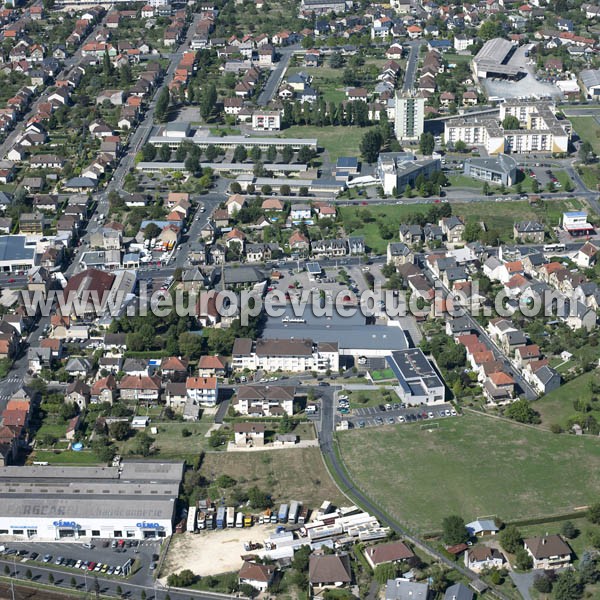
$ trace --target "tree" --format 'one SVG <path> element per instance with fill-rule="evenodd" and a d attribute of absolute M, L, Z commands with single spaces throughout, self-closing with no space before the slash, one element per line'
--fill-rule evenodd
<path fill-rule="evenodd" d="M 286 164 L 288 164 L 291 162 L 294 153 L 292 148 L 289 146 L 284 146 L 284 147 L 281 153 L 282 157 L 282 161 Z"/>
<path fill-rule="evenodd" d="M 511 115 L 507 115 L 502 122 L 502 127 L 506 130 L 518 130 L 520 127 L 520 123 L 517 117 Z"/>
<path fill-rule="evenodd" d="M 583 591 L 583 587 L 578 579 L 577 575 L 572 570 L 565 570 L 560 573 L 554 585 L 554 598 L 557 600 L 577 600 L 582 597 Z"/>
<path fill-rule="evenodd" d="M 210 162 L 214 161 L 215 159 L 218 155 L 218 151 L 216 147 L 211 144 L 206 148 L 205 152 L 205 156 L 207 161 Z"/>
<path fill-rule="evenodd" d="M 178 338 L 178 342 L 179 350 L 181 354 L 194 360 L 201 356 L 203 349 L 203 341 L 202 336 L 188 332 L 182 332 Z"/>
<path fill-rule="evenodd" d="M 310 546 L 303 545 L 295 552 L 292 561 L 292 567 L 297 571 L 303 573 L 308 570 L 309 560 L 310 555 L 312 551 L 311 550 Z"/>
<path fill-rule="evenodd" d="M 540 189 L 540 185 L 537 179 L 533 178 L 531 185 L 532 192 L 534 193 L 538 193 Z"/>
<path fill-rule="evenodd" d="M 376 130 L 370 130 L 365 133 L 362 138 L 360 144 L 360 151 L 362 156 L 368 163 L 372 164 L 377 160 L 382 144 L 383 140 L 380 132 Z"/>
<path fill-rule="evenodd" d="M 552 583 L 548 577 L 544 574 L 538 574 L 534 577 L 534 581 L 533 585 L 536 590 L 541 593 L 550 593 L 552 590 Z"/>
<path fill-rule="evenodd" d="M 167 585 L 174 587 L 188 587 L 192 585 L 196 582 L 198 578 L 190 569 L 185 569 L 178 573 L 173 573 L 167 577 Z"/>
<path fill-rule="evenodd" d="M 283 196 L 289 196 L 291 193 L 291 189 L 289 185 L 288 184 L 284 184 L 280 186 L 280 195 Z"/>
<path fill-rule="evenodd" d="M 237 145 L 234 151 L 233 158 L 233 163 L 238 162 L 243 162 L 247 160 L 247 152 L 244 146 L 240 145 Z"/>
<path fill-rule="evenodd" d="M 122 441 L 127 439 L 131 433 L 131 429 L 129 423 L 126 421 L 118 421 L 110 424 L 110 433 L 112 437 L 118 441 Z"/>
<path fill-rule="evenodd" d="M 481 226 L 477 221 L 471 220 L 466 223 L 463 235 L 463 240 L 468 243 L 474 242 L 479 240 L 481 236 L 482 232 Z"/>
<path fill-rule="evenodd" d="M 419 142 L 419 148 L 421 153 L 426 156 L 430 156 L 433 152 L 435 148 L 435 140 L 433 134 L 429 132 L 424 132 L 421 136 Z"/>
<path fill-rule="evenodd" d="M 270 496 L 265 492 L 261 490 L 258 487 L 254 486 L 248 490 L 248 500 L 251 506 L 255 509 L 264 509 L 269 508 L 273 506 L 273 502 Z"/>
<path fill-rule="evenodd" d="M 199 156 L 196 154 L 189 153 L 184 162 L 184 166 L 187 171 L 191 174 L 197 177 L 201 175 L 201 168 Z"/>
<path fill-rule="evenodd" d="M 504 414 L 507 417 L 521 423 L 527 423 L 532 424 L 540 422 L 539 414 L 532 408 L 529 401 L 524 399 L 519 399 L 511 404 L 505 409 Z"/>
<path fill-rule="evenodd" d="M 52 573 L 49 573 L 48 576 L 48 581 L 51 586 L 54 582 L 54 577 Z"/>
<path fill-rule="evenodd" d="M 262 154 L 261 148 L 257 146 L 253 146 L 250 152 L 250 157 L 252 161 L 256 163 L 257 162 L 261 160 Z"/>
<path fill-rule="evenodd" d="M 144 238 L 147 240 L 158 238 L 160 235 L 162 230 L 154 223 L 149 223 L 144 230 Z"/>
<path fill-rule="evenodd" d="M 600 503 L 595 503 L 588 508 L 587 517 L 589 521 L 595 524 L 600 524 Z"/>
<path fill-rule="evenodd" d="M 141 600 L 146 600 L 147 596 L 146 595 L 145 589 L 144 591 L 143 589 L 140 595 Z"/>
<path fill-rule="evenodd" d="M 585 164 L 589 164 L 593 159 L 593 147 L 589 141 L 584 141 L 580 146 L 578 152 L 578 156 L 579 160 Z"/>
<path fill-rule="evenodd" d="M 561 531 L 562 535 L 568 539 L 574 539 L 579 533 L 577 528 L 572 521 L 565 521 L 561 527 Z"/>
<path fill-rule="evenodd" d="M 298 152 L 297 159 L 299 163 L 309 163 L 314 156 L 313 150 L 307 146 L 302 146 Z"/>
<path fill-rule="evenodd" d="M 299 189 L 299 195 L 302 196 L 308 196 L 309 192 L 308 187 L 306 186 L 301 186 Z"/>
<path fill-rule="evenodd" d="M 293 423 L 289 417 L 289 416 L 286 412 L 281 419 L 279 425 L 279 433 L 282 434 L 286 434 L 293 430 Z"/>
<path fill-rule="evenodd" d="M 522 541 L 522 535 L 518 528 L 514 525 L 509 525 L 499 533 L 499 540 L 502 548 L 508 552 L 514 554 L 521 547 Z"/>
<path fill-rule="evenodd" d="M 488 196 L 490 193 L 490 187 L 488 181 L 484 182 L 482 191 L 484 196 Z"/>
<path fill-rule="evenodd" d="M 230 185 L 230 190 L 232 194 L 240 194 L 242 191 L 241 185 L 236 181 L 233 181 Z"/>
<path fill-rule="evenodd" d="M 205 121 L 209 118 L 216 104 L 217 100 L 217 92 L 216 88 L 214 84 L 208 84 L 203 90 L 203 91 L 200 103 L 200 113 L 202 117 Z"/>
<path fill-rule="evenodd" d="M 344 59 L 341 53 L 337 52 L 335 52 L 330 56 L 329 63 L 331 68 L 336 69 L 340 69 L 344 64 Z"/>
<path fill-rule="evenodd" d="M 77 586 L 77 582 L 75 578 L 76 577 L 71 577 L 70 582 L 71 587 L 75 588 Z"/>
<path fill-rule="evenodd" d="M 454 545 L 466 542 L 469 538 L 469 534 L 466 528 L 464 520 L 458 515 L 452 515 L 445 518 L 442 523 L 443 531 L 443 540 L 448 545 Z"/>
<path fill-rule="evenodd" d="M 277 151 L 275 147 L 273 146 L 269 146 L 266 155 L 266 162 L 270 164 L 271 164 L 275 162 L 277 157 Z"/>
<path fill-rule="evenodd" d="M 467 147 L 466 143 L 462 140 L 458 140 L 454 145 L 454 149 L 456 152 L 463 153 L 467 151 Z"/>
<path fill-rule="evenodd" d="M 259 594 L 259 590 L 258 590 L 251 585 L 246 583 L 239 585 L 239 591 L 242 595 L 244 597 L 250 598 L 254 598 Z"/>
<path fill-rule="evenodd" d="M 155 117 L 158 122 L 164 122 L 167 117 L 170 100 L 170 95 L 168 87 L 164 86 L 159 95 L 156 103 L 155 110 Z"/>
<path fill-rule="evenodd" d="M 532 568 L 533 564 L 533 560 L 529 553 L 523 547 L 519 547 L 515 554 L 515 564 L 518 569 L 523 570 L 528 570 Z"/>
<path fill-rule="evenodd" d="M 27 569 L 25 573 L 26 580 L 27 579 L 32 579 L 32 571 L 29 569 Z"/>
<path fill-rule="evenodd" d="M 147 143 L 142 147 L 141 151 L 143 159 L 145 162 L 153 161 L 156 156 L 156 148 L 152 143 Z"/>
<path fill-rule="evenodd" d="M 159 147 L 158 153 L 158 157 L 161 162 L 166 162 L 170 161 L 171 155 L 171 150 L 168 145 L 164 144 Z"/>

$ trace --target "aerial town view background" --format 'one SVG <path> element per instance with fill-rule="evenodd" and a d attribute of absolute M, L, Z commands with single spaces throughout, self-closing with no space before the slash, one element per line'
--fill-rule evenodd
<path fill-rule="evenodd" d="M 78 0 L 8 0 L 0 11 L 0 597 L 9 599 L 262 600 L 569 600 L 600 599 L 600 5 L 596 0 L 545 0 L 392 0 L 382 3 L 347 0 L 161 0 L 89 2 Z"/>

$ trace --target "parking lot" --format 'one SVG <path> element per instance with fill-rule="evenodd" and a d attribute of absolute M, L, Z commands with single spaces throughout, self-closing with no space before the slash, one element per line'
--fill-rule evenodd
<path fill-rule="evenodd" d="M 388 425 L 421 422 L 425 423 L 431 420 L 459 416 L 452 404 L 446 403 L 432 406 L 422 405 L 413 406 L 398 402 L 369 407 L 351 409 L 347 414 L 341 412 L 349 409 L 344 400 L 345 396 L 342 392 L 335 403 L 336 412 L 338 419 L 345 418 L 350 422 L 351 426 L 356 428 L 375 427 L 383 425 Z"/>
<path fill-rule="evenodd" d="M 138 560 L 143 570 L 151 566 L 158 558 L 160 551 L 160 542 L 156 540 L 119 540 L 93 540 L 90 545 L 86 542 L 7 542 L 0 545 L 4 547 L 4 551 L 0 553 L 2 559 L 12 561 L 17 564 L 30 565 L 36 564 L 44 565 L 60 571 L 101 576 L 111 575 L 115 576 L 124 575 L 128 565 Z"/>

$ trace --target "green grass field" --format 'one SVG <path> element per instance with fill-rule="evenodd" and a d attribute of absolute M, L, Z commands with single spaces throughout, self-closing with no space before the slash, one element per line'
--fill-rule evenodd
<path fill-rule="evenodd" d="M 571 121 L 573 128 L 582 140 L 589 141 L 593 148 L 594 153 L 600 154 L 600 126 L 594 116 L 586 116 L 582 117 L 570 117 L 569 120 Z"/>
<path fill-rule="evenodd" d="M 95 454 L 89 451 L 76 452 L 71 450 L 67 450 L 59 453 L 55 453 L 51 451 L 35 451 L 30 457 L 29 462 L 36 461 L 47 462 L 51 465 L 94 465 L 101 464 L 101 462 Z"/>
<path fill-rule="evenodd" d="M 600 386 L 600 375 L 595 370 L 582 375 L 563 385 L 559 388 L 541 398 L 533 404 L 533 408 L 540 413 L 544 425 L 548 426 L 555 423 L 560 425 L 566 430 L 569 418 L 578 414 L 574 407 L 573 402 L 575 399 L 589 402 L 592 410 L 585 414 L 594 416 L 600 423 L 600 401 L 591 402 L 592 396 L 598 397 L 598 394 L 592 394 L 590 386 L 591 381 Z"/>
<path fill-rule="evenodd" d="M 362 138 L 369 128 L 333 126 L 320 127 L 312 126 L 293 126 L 282 131 L 280 135 L 286 138 L 317 138 L 318 142 L 318 146 L 323 148 L 328 151 L 330 160 L 334 162 L 341 156 L 360 156 L 359 146 Z"/>
<path fill-rule="evenodd" d="M 501 421 L 480 415 L 469 415 L 441 421 L 439 429 L 430 432 L 419 425 L 397 425 L 338 433 L 340 453 L 355 484 L 380 506 L 412 529 L 424 532 L 440 530 L 443 518 L 450 514 L 461 514 L 467 521 L 486 515 L 495 515 L 504 520 L 540 517 L 569 511 L 596 501 L 600 490 L 600 446 L 596 439 L 554 434 Z"/>
<path fill-rule="evenodd" d="M 528 202 L 503 201 L 499 202 L 492 201 L 463 203 L 452 202 L 452 212 L 466 220 L 471 219 L 484 222 L 490 228 L 495 228 L 499 233 L 502 240 L 507 242 L 513 240 L 513 226 L 516 221 L 532 219 L 538 220 L 549 226 L 557 225 L 563 212 L 567 210 L 576 210 L 585 207 L 582 201 L 575 199 L 569 201 L 553 200 L 543 202 L 540 207 L 531 206 Z M 398 241 L 398 227 L 410 215 L 428 212 L 430 205 L 402 204 L 398 205 L 389 205 L 369 206 L 367 210 L 373 215 L 374 221 L 363 223 L 360 215 L 365 208 L 353 206 L 340 207 L 339 211 L 347 234 L 364 236 L 367 245 L 378 253 L 385 253 L 388 241 Z M 381 239 L 381 223 L 393 226 L 395 234 L 391 240 Z"/>

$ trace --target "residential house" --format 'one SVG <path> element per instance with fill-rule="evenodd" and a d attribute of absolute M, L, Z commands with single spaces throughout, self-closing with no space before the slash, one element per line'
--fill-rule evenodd
<path fill-rule="evenodd" d="M 465 226 L 462 220 L 454 215 L 450 217 L 444 218 L 439 223 L 445 236 L 447 241 L 452 244 L 457 244 L 462 243 Z"/>
<path fill-rule="evenodd" d="M 67 363 L 65 367 L 65 371 L 69 376 L 74 377 L 78 377 L 87 378 L 91 371 L 91 365 L 90 361 L 86 358 L 82 357 L 72 357 Z"/>
<path fill-rule="evenodd" d="M 265 592 L 274 580 L 276 569 L 273 565 L 266 565 L 245 560 L 239 572 L 239 585 L 248 585 L 260 592 Z"/>
<path fill-rule="evenodd" d="M 65 402 L 76 403 L 81 411 L 86 408 L 90 399 L 90 390 L 89 386 L 80 380 L 77 380 L 67 385 L 65 396 Z"/>
<path fill-rule="evenodd" d="M 497 405 L 509 403 L 513 401 L 515 383 L 514 379 L 506 373 L 502 372 L 492 372 L 487 378 L 484 384 L 483 391 L 490 404 Z"/>
<path fill-rule="evenodd" d="M 211 407 L 216 406 L 218 398 L 218 381 L 216 377 L 188 377 L 186 380 L 186 385 L 187 395 L 189 399 L 195 402 L 199 405 L 203 405 Z"/>
<path fill-rule="evenodd" d="M 533 569 L 553 570 L 568 567 L 571 563 L 572 551 L 568 544 L 557 534 L 553 534 L 543 536 L 527 538 L 523 540 L 524 548 L 531 557 L 533 561 Z"/>
<path fill-rule="evenodd" d="M 364 555 L 369 565 L 374 569 L 380 564 L 395 563 L 400 563 L 414 557 L 414 553 L 406 544 L 401 541 L 395 541 L 372 546 L 368 546 L 364 551 Z"/>
<path fill-rule="evenodd" d="M 112 405 L 115 400 L 117 395 L 117 383 L 113 374 L 109 374 L 109 375 L 100 379 L 93 383 L 90 390 L 90 402 L 93 404 L 99 404 L 107 402 Z"/>
<path fill-rule="evenodd" d="M 523 242 L 530 243 L 540 244 L 544 243 L 545 231 L 544 225 L 535 221 L 522 221 L 514 224 L 513 231 L 514 240 L 522 240 Z"/>
<path fill-rule="evenodd" d="M 497 548 L 490 548 L 481 544 L 477 544 L 465 551 L 464 559 L 464 563 L 467 568 L 478 573 L 484 570 L 495 569 L 501 569 L 506 561 L 504 556 Z"/>
<path fill-rule="evenodd" d="M 499 529 L 495 522 L 489 519 L 480 519 L 466 524 L 466 528 L 470 535 L 478 537 L 489 536 L 493 536 L 498 533 Z"/>
<path fill-rule="evenodd" d="M 247 448 L 250 447 L 262 447 L 264 443 L 265 425 L 261 423 L 255 423 L 248 422 L 244 423 L 234 423 L 234 446 Z"/>
<path fill-rule="evenodd" d="M 588 240 L 584 245 L 580 248 L 575 256 L 574 261 L 580 268 L 589 268 L 595 265 L 597 259 L 598 247 Z"/>
<path fill-rule="evenodd" d="M 296 393 L 295 387 L 274 385 L 264 386 L 248 386 L 244 385 L 239 387 L 237 391 L 236 403 L 234 404 L 236 412 L 254 417 L 264 417 L 283 416 L 283 414 L 292 415 L 294 407 L 294 400 Z"/>
<path fill-rule="evenodd" d="M 309 583 L 314 595 L 327 588 L 338 588 L 349 584 L 352 579 L 349 556 L 346 554 L 332 554 L 330 555 L 311 555 L 309 558 Z"/>
<path fill-rule="evenodd" d="M 160 399 L 161 383 L 160 379 L 156 376 L 147 376 L 125 375 L 119 383 L 118 387 L 121 398 L 126 401 L 145 402 L 156 402 Z"/>

